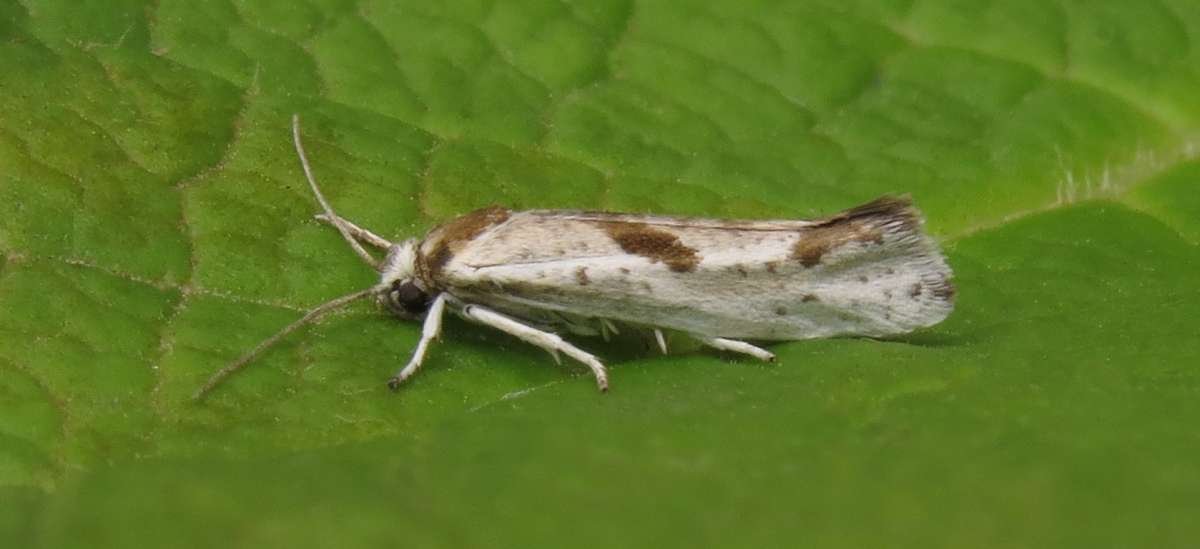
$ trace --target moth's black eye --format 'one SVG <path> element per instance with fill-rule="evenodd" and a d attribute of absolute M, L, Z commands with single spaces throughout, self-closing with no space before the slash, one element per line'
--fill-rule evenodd
<path fill-rule="evenodd" d="M 425 313 L 429 307 L 430 301 L 428 294 L 423 291 L 410 281 L 395 281 L 387 294 L 389 306 L 398 313 L 403 313 L 411 315 L 419 315 Z"/>

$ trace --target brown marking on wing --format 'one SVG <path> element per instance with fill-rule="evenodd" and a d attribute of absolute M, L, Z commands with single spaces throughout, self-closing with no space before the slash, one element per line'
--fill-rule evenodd
<path fill-rule="evenodd" d="M 909 292 L 909 296 L 915 299 L 915 298 L 919 297 L 922 292 L 923 287 L 921 283 L 917 282 L 912 285 Z"/>
<path fill-rule="evenodd" d="M 418 256 L 418 269 L 429 284 L 433 285 L 443 267 L 471 241 L 489 228 L 504 222 L 510 217 L 510 210 L 496 206 L 492 206 L 471 212 L 451 220 L 434 229 L 426 238 L 436 238 L 435 244 L 431 252 L 424 257 Z"/>
<path fill-rule="evenodd" d="M 806 268 L 812 267 L 819 264 L 824 256 L 834 249 L 853 242 L 881 244 L 883 240 L 883 231 L 878 227 L 869 225 L 860 221 L 850 220 L 827 226 L 821 226 L 809 228 L 802 230 L 799 239 L 793 247 L 792 257 L 800 262 Z"/>
<path fill-rule="evenodd" d="M 581 266 L 576 269 L 575 273 L 575 277 L 577 281 L 580 286 L 585 286 L 589 284 L 590 280 L 586 272 L 588 268 Z"/>
<path fill-rule="evenodd" d="M 777 272 L 777 267 L 778 269 L 779 262 L 775 261 L 766 261 L 765 266 L 767 271 L 773 274 Z"/>
<path fill-rule="evenodd" d="M 818 297 L 813 294 L 806 294 L 802 297 L 801 301 L 806 303 L 809 302 L 813 302 L 818 301 Z"/>
<path fill-rule="evenodd" d="M 688 272 L 694 270 L 701 260 L 695 249 L 682 244 L 677 236 L 669 232 L 640 223 L 609 222 L 603 224 L 605 231 L 625 252 L 648 258 L 653 262 L 662 262 L 675 272 Z"/>
<path fill-rule="evenodd" d="M 956 295 L 956 288 L 948 278 L 942 277 L 939 284 L 934 285 L 931 290 L 935 298 L 948 302 L 953 301 Z"/>
<path fill-rule="evenodd" d="M 799 238 L 793 248 L 792 257 L 807 268 L 819 264 L 824 256 L 834 249 L 849 243 L 883 244 L 885 228 L 902 233 L 915 232 L 919 228 L 920 220 L 908 197 L 882 197 L 871 202 L 839 213 L 824 219 L 816 221 L 814 225 L 800 230 Z"/>

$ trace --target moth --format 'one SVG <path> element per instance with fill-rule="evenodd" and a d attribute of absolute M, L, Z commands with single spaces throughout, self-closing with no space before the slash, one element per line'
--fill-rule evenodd
<path fill-rule="evenodd" d="M 321 304 L 220 371 L 193 395 L 197 400 L 286 335 L 326 313 L 360 299 L 373 297 L 389 312 L 404 319 L 423 320 L 422 334 L 410 360 L 387 383 L 394 390 L 419 371 L 448 311 L 547 350 L 557 361 L 561 353 L 589 367 L 601 392 L 608 389 L 607 367 L 595 356 L 566 341 L 559 333 L 608 336 L 622 326 L 650 329 L 665 353 L 664 328 L 686 334 L 708 347 L 772 362 L 774 354 L 745 340 L 784 341 L 841 336 L 879 337 L 900 334 L 941 322 L 953 310 L 955 293 L 950 270 L 936 242 L 922 231 L 923 219 L 908 197 L 887 196 L 818 220 L 727 220 L 568 210 L 514 211 L 500 206 L 480 209 L 443 223 L 421 238 L 393 242 L 338 216 L 320 191 L 301 143 L 299 117 L 293 116 L 293 142 L 309 185 L 324 213 L 316 217 L 334 226 L 357 255 L 381 274 L 377 285 Z M 382 261 L 365 249 L 364 244 L 385 252 Z"/>

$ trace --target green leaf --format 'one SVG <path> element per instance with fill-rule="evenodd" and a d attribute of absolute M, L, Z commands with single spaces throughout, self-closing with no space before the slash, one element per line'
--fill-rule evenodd
<path fill-rule="evenodd" d="M 1186 0 L 1073 2 L 946 0 L 761 3 L 629 2 L 432 3 L 323 0 L 309 3 L 33 0 L 0 4 L 0 533 L 5 546 L 365 546 L 402 541 L 415 546 L 1009 546 L 1184 545 L 1197 537 L 1200 320 L 1200 163 L 1195 136 L 1200 132 L 1200 13 Z M 911 193 L 946 248 L 959 290 L 958 310 L 940 326 L 893 340 L 837 339 L 772 345 L 781 363 L 767 366 L 678 345 L 661 357 L 636 333 L 609 342 L 578 340 L 612 365 L 612 392 L 601 396 L 578 365 L 556 366 L 541 350 L 453 319 L 424 370 L 396 395 L 382 383 L 408 356 L 420 330 L 363 304 L 292 335 L 197 406 L 186 399 L 208 375 L 320 302 L 370 285 L 375 277 L 320 223 L 290 143 L 290 114 L 299 112 L 315 173 L 341 214 L 390 238 L 418 237 L 435 224 L 480 206 L 562 207 L 754 218 L 819 216 L 889 193 Z"/>

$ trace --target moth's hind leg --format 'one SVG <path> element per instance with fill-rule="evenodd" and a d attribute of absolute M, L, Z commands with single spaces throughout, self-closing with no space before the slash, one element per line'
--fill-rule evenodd
<path fill-rule="evenodd" d="M 346 228 L 352 237 L 361 242 L 386 250 L 390 249 L 394 244 L 369 230 L 361 227 L 335 214 L 336 219 Z M 328 214 L 323 213 L 313 216 L 317 219 L 335 226 L 339 224 Z"/>
<path fill-rule="evenodd" d="M 464 317 L 507 333 L 547 351 L 559 362 L 558 352 L 565 354 L 589 367 L 594 375 L 599 389 L 604 392 L 609 388 L 606 368 L 596 357 L 570 344 L 556 334 L 540 330 L 482 306 L 469 304 L 462 307 L 461 313 Z"/>
<path fill-rule="evenodd" d="M 775 355 L 769 351 L 742 341 L 723 338 L 694 335 L 692 336 L 705 345 L 715 349 L 749 355 L 764 361 L 769 362 L 775 361 Z"/>

